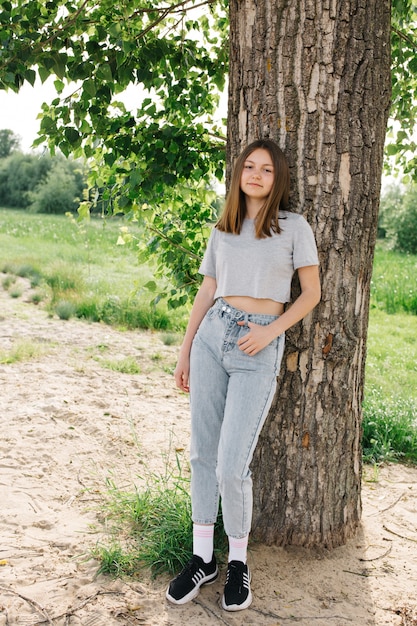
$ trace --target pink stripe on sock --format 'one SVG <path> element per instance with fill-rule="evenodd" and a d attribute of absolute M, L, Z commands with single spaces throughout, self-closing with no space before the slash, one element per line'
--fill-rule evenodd
<path fill-rule="evenodd" d="M 241 538 L 243 539 L 238 539 L 230 537 L 229 538 L 229 542 L 231 546 L 238 548 L 238 549 L 243 548 L 247 545 L 247 541 L 248 541 L 247 537 Z"/>
<path fill-rule="evenodd" d="M 213 536 L 213 529 L 209 528 L 207 530 L 203 529 L 194 529 L 194 534 L 196 537 L 207 538 Z"/>

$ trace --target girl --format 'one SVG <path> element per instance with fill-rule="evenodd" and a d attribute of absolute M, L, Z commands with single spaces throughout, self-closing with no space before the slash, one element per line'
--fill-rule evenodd
<path fill-rule="evenodd" d="M 191 442 L 190 449 L 193 534 L 193 557 L 181 573 L 171 581 L 165 596 L 173 603 L 182 604 L 194 598 L 203 584 L 214 582 L 219 574 L 213 550 L 213 533 L 221 496 L 224 527 L 229 539 L 229 558 L 222 605 L 225 610 L 236 612 L 251 605 L 250 574 L 247 564 L 247 548 L 252 516 L 252 482 L 249 468 L 257 441 L 273 399 L 284 346 L 284 332 L 313 310 L 320 298 L 320 289 L 317 250 L 311 228 L 302 216 L 288 211 L 289 169 L 284 155 L 275 142 L 267 139 L 251 143 L 237 159 L 223 213 L 213 229 L 199 272 L 205 276 L 194 302 L 174 375 L 177 386 L 190 394 L 191 422 Z M 297 269 L 302 293 L 284 313 L 284 304 L 290 300 L 291 278 Z"/>

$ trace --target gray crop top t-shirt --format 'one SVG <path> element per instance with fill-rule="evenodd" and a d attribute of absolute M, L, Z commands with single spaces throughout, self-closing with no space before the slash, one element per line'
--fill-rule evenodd
<path fill-rule="evenodd" d="M 301 267 L 319 264 L 316 244 L 311 227 L 302 215 L 280 210 L 279 217 L 280 233 L 261 239 L 255 238 L 254 220 L 245 218 L 240 235 L 222 232 L 213 227 L 202 263 L 199 269 L 199 273 L 215 278 L 217 283 L 217 287 L 214 298 L 229 296 L 247 296 L 255 298 L 265 298 L 284 303 L 290 300 L 291 281 L 294 271 Z"/>

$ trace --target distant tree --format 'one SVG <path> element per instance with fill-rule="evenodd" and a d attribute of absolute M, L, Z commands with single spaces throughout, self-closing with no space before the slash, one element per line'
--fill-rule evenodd
<path fill-rule="evenodd" d="M 8 129 L 0 129 L 0 159 L 8 157 L 11 153 L 19 148 L 20 144 L 20 139 L 12 130 Z"/>
<path fill-rule="evenodd" d="M 378 239 L 385 239 L 390 240 L 393 238 L 392 223 L 395 215 L 400 212 L 404 193 L 404 189 L 397 183 L 391 185 L 385 189 L 381 197 L 380 208 L 378 219 L 378 231 L 377 233 Z"/>
<path fill-rule="evenodd" d="M 417 254 L 417 185 L 411 183 L 408 187 L 404 188 L 398 185 L 394 185 L 388 188 L 381 199 L 381 208 L 378 226 L 379 236 L 387 239 L 392 247 L 401 252 L 412 254 Z"/>
<path fill-rule="evenodd" d="M 20 208 L 25 209 L 30 203 L 29 192 L 34 191 L 35 187 L 44 179 L 52 164 L 52 158 L 48 155 L 40 155 L 26 154 L 19 152 L 15 152 L 8 157 L 0 161 L 0 205 L 5 207 Z"/>
<path fill-rule="evenodd" d="M 59 156 L 52 157 L 48 154 L 26 154 L 19 152 L 14 152 L 7 158 L 0 160 L 0 206 L 24 209 L 31 207 L 31 210 L 58 213 L 76 210 L 86 185 L 86 175 L 82 163 Z M 52 196 L 57 200 L 55 210 L 53 207 Z M 44 209 L 38 202 L 42 197 L 44 201 Z M 67 199 L 71 195 L 71 200 Z"/>
<path fill-rule="evenodd" d="M 407 190 L 404 197 L 401 209 L 396 217 L 396 239 L 395 248 L 400 251 L 411 254 L 417 254 L 417 187 L 414 185 Z"/>
<path fill-rule="evenodd" d="M 65 160 L 55 160 L 51 168 L 47 173 L 45 179 L 40 182 L 28 196 L 30 201 L 29 211 L 39 213 L 62 214 L 76 211 L 80 201 L 80 197 L 77 193 L 78 189 L 75 173 L 67 164 Z"/>

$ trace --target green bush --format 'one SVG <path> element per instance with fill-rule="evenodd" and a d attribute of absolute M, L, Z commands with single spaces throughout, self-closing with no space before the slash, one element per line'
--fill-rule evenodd
<path fill-rule="evenodd" d="M 367 393 L 363 407 L 363 436 L 362 441 L 364 461 L 374 463 L 399 461 L 417 463 L 417 441 L 416 404 L 414 399 L 397 397 L 387 399 L 380 389 L 374 388 Z"/>
<path fill-rule="evenodd" d="M 396 249 L 402 252 L 413 254 L 417 254 L 417 192 L 412 194 L 405 196 L 403 205 L 397 217 L 396 232 Z"/>
<path fill-rule="evenodd" d="M 412 185 L 404 190 L 396 184 L 387 190 L 381 199 L 381 203 L 380 214 L 378 224 L 378 234 L 379 238 L 385 238 L 391 243 L 391 247 L 401 252 L 412 254 L 417 254 L 417 185 Z"/>
<path fill-rule="evenodd" d="M 7 207 L 27 208 L 31 202 L 30 198 L 30 194 L 45 178 L 52 166 L 52 158 L 48 155 L 34 155 L 15 152 L 8 157 L 0 161 L 0 205 Z"/>
<path fill-rule="evenodd" d="M 29 211 L 37 213 L 64 214 L 68 212 L 74 212 L 79 204 L 80 199 L 77 195 L 77 186 L 75 176 L 61 162 L 57 162 L 47 174 L 45 180 L 41 181 L 29 195 L 31 202 Z"/>
<path fill-rule="evenodd" d="M 60 156 L 52 157 L 48 155 L 24 154 L 20 152 L 13 152 L 8 158 L 0 159 L 0 205 L 6 207 L 29 208 L 34 212 L 63 214 L 69 211 L 75 211 L 82 196 L 86 177 L 82 162 L 68 160 Z"/>
<path fill-rule="evenodd" d="M 55 311 L 58 316 L 60 320 L 68 320 L 74 316 L 76 312 L 76 308 L 74 304 L 68 301 L 62 300 L 57 303 L 55 307 Z"/>

